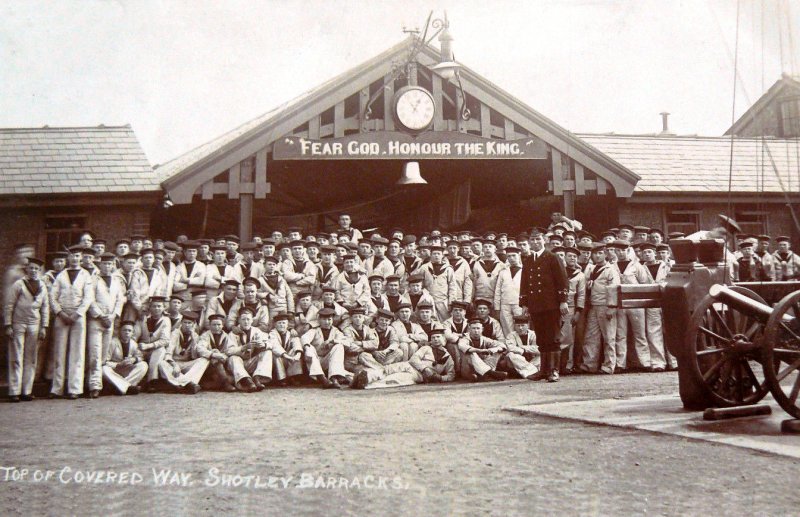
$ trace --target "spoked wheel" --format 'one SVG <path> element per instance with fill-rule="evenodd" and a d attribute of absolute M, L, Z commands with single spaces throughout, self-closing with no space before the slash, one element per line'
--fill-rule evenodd
<path fill-rule="evenodd" d="M 781 407 L 794 418 L 800 418 L 800 408 L 798 404 L 798 396 L 800 392 L 800 290 L 784 297 L 774 308 L 765 328 L 763 353 L 764 357 L 763 370 L 772 394 Z"/>
<path fill-rule="evenodd" d="M 693 313 L 691 327 L 687 330 L 688 362 L 697 384 L 703 386 L 713 405 L 717 407 L 727 407 L 754 404 L 763 398 L 769 391 L 762 367 L 762 346 L 765 325 L 755 318 L 709 295 L 704 298 Z M 764 304 L 762 297 L 749 289 L 734 286 L 730 289 Z"/>

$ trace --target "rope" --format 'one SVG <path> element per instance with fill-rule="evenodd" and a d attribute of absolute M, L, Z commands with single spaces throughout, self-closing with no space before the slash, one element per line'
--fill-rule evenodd
<path fill-rule="evenodd" d="M 733 84 L 731 118 L 731 128 L 736 120 L 735 114 L 736 106 L 736 91 L 738 68 L 739 36 L 739 25 L 741 0 L 737 0 L 735 40 L 733 67 Z M 732 187 L 733 169 L 734 147 L 734 135 L 732 130 L 730 138 L 729 169 L 728 188 L 728 195 L 726 213 L 729 218 L 736 219 L 732 213 Z M 729 244 L 732 240 L 729 235 L 724 241 L 724 256 L 727 270 L 727 258 L 732 251 L 729 248 Z M 729 284 L 733 282 L 732 276 L 726 274 L 724 284 Z"/>

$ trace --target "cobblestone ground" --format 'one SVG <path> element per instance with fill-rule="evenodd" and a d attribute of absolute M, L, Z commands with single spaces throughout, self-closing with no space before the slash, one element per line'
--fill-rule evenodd
<path fill-rule="evenodd" d="M 500 383 L 423 386 L 390 390 L 334 392 L 308 388 L 275 390 L 254 394 L 202 393 L 196 396 L 162 394 L 69 401 L 40 401 L 0 406 L 1 428 L 0 513 L 35 515 L 153 514 L 372 515 L 644 515 L 797 515 L 797 460 L 677 437 L 516 414 L 503 408 L 536 403 L 673 393 L 677 391 L 677 375 L 667 373 L 593 377 L 567 377 L 557 384 L 510 381 Z M 152 469 L 190 474 L 185 486 L 155 483 Z M 141 478 L 139 484 L 107 484 L 109 472 Z M 239 486 L 223 486 L 230 480 L 222 475 L 261 476 Z M 9 466 L 28 469 L 24 480 L 13 481 L 23 475 Z M 102 483 L 78 483 L 90 474 Z M 286 489 L 274 477 L 292 477 Z M 324 483 L 325 488 L 303 486 Z"/>

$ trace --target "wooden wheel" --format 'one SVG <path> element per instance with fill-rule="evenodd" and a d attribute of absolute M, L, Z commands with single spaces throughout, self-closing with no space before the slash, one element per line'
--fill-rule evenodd
<path fill-rule="evenodd" d="M 686 342 L 688 346 L 688 368 L 697 385 L 702 386 L 713 406 L 726 407 L 755 404 L 770 391 L 761 366 L 762 358 L 761 350 L 765 325 L 754 317 L 740 311 L 723 301 L 719 301 L 709 295 L 704 298 L 693 313 L 690 327 L 687 331 Z M 748 289 L 733 285 L 730 289 L 764 304 L 761 296 Z"/>
<path fill-rule="evenodd" d="M 774 308 L 765 328 L 763 353 L 764 357 L 763 367 L 765 376 L 769 384 L 770 390 L 774 398 L 785 411 L 795 418 L 800 418 L 800 408 L 798 404 L 798 394 L 800 394 L 800 291 L 796 291 L 783 298 Z"/>

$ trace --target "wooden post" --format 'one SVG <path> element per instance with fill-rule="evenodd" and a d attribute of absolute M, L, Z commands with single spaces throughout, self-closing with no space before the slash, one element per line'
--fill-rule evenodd
<path fill-rule="evenodd" d="M 394 84 L 394 80 L 390 73 L 384 77 L 384 89 L 383 93 L 384 111 L 384 127 L 386 131 L 391 131 L 395 129 L 394 125 L 393 112 Z"/>
<path fill-rule="evenodd" d="M 574 220 L 575 204 L 575 193 L 574 181 L 572 181 L 572 188 L 565 189 L 563 193 L 563 209 L 562 213 L 567 217 Z M 562 159 L 562 177 L 566 180 L 570 179 L 572 159 L 566 156 L 566 159 Z"/>
<path fill-rule="evenodd" d="M 240 207 L 239 214 L 239 237 L 243 243 L 251 241 L 252 236 L 253 214 L 254 194 L 250 193 L 241 193 L 239 196 L 239 203 Z M 252 183 L 254 179 L 253 171 L 254 165 L 252 160 L 248 159 L 241 163 L 241 183 Z"/>

